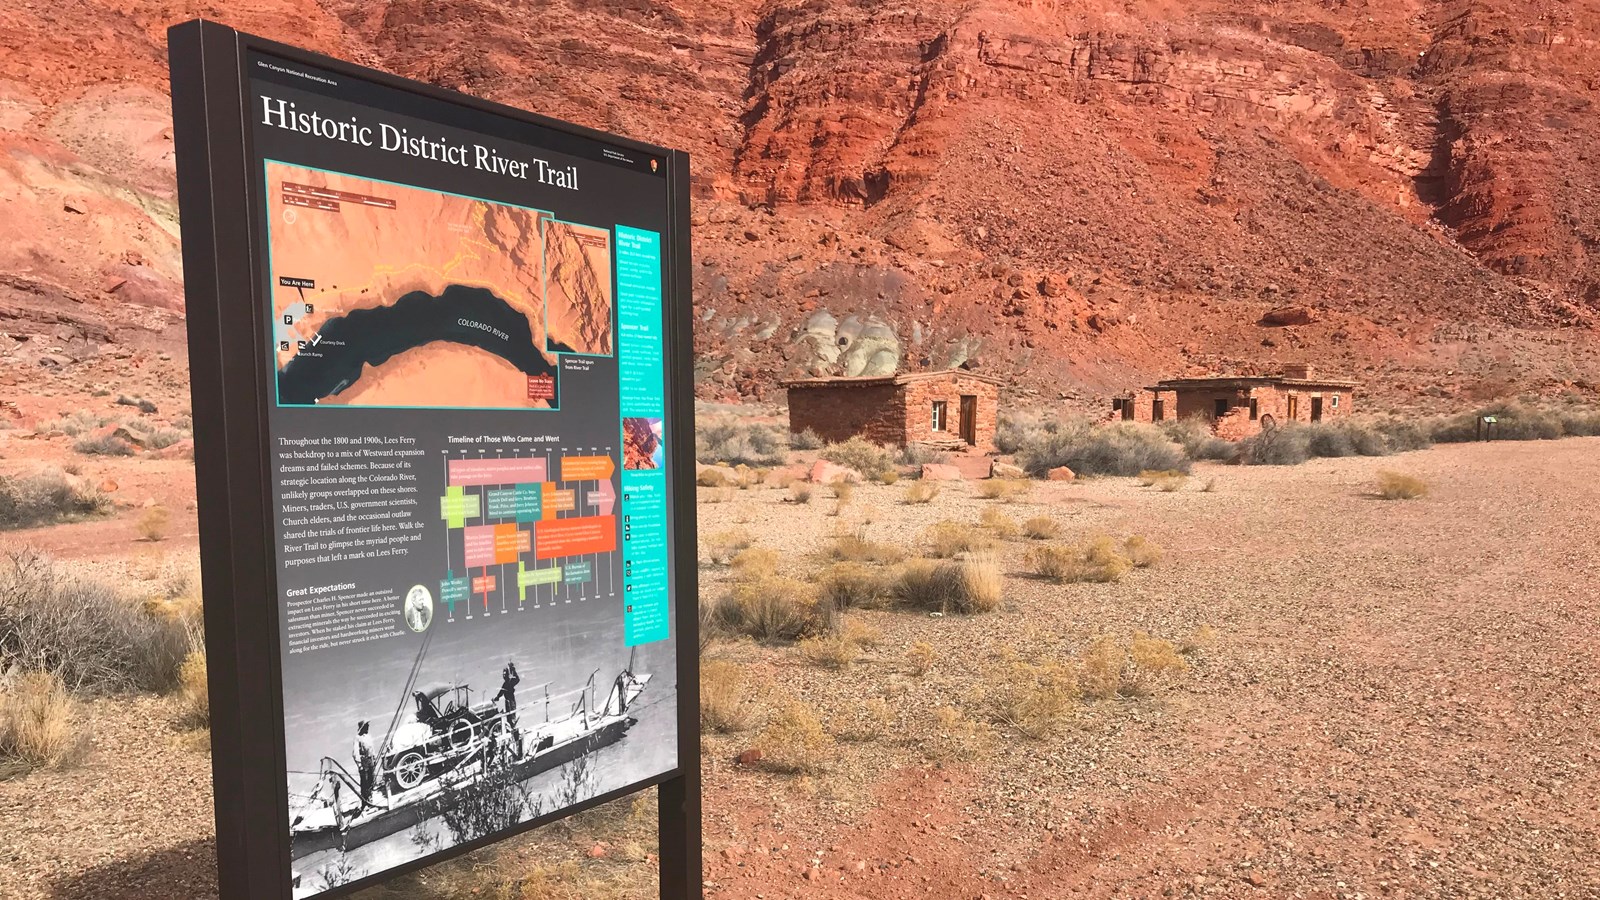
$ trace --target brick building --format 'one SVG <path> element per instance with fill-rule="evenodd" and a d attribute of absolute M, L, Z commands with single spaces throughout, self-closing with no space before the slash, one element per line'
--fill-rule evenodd
<path fill-rule="evenodd" d="M 1152 422 L 1197 417 L 1209 420 L 1217 436 L 1234 441 L 1256 434 L 1264 427 L 1291 422 L 1314 423 L 1351 414 L 1358 382 L 1318 376 L 1310 365 L 1287 366 L 1282 374 L 1266 376 L 1221 376 L 1170 379 L 1113 400 L 1112 418 L 1131 421 Z"/>
<path fill-rule="evenodd" d="M 959 369 L 878 377 L 824 377 L 786 381 L 791 432 L 810 430 L 831 443 L 859 436 L 890 447 L 915 443 L 951 450 L 974 449 L 979 452 L 992 452 L 998 413 L 999 379 Z"/>

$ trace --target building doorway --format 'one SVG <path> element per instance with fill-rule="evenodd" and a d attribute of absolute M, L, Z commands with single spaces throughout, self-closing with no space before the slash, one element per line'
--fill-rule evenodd
<path fill-rule="evenodd" d="M 1156 399 L 1152 401 L 1152 421 L 1159 422 L 1164 420 L 1164 400 L 1160 399 Z"/>
<path fill-rule="evenodd" d="M 1323 398 L 1319 396 L 1315 396 L 1311 398 L 1311 421 L 1314 423 L 1322 421 L 1323 413 Z"/>
<path fill-rule="evenodd" d="M 977 395 L 961 395 L 959 409 L 959 434 L 961 439 L 969 445 L 976 445 Z"/>
<path fill-rule="evenodd" d="M 1230 408 L 1230 401 L 1224 398 L 1214 400 L 1214 417 L 1219 419 L 1225 416 L 1228 412 Z"/>
<path fill-rule="evenodd" d="M 1286 411 L 1286 418 L 1290 421 L 1298 421 L 1298 395 L 1291 394 L 1287 396 Z"/>

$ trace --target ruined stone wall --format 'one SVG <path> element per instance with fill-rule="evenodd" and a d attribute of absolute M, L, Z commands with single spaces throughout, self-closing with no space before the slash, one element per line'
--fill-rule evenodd
<path fill-rule="evenodd" d="M 791 432 L 798 433 L 809 429 L 828 442 L 841 442 L 858 435 L 879 444 L 898 446 L 905 442 L 905 400 L 901 387 L 886 385 L 793 388 L 787 391 Z"/>

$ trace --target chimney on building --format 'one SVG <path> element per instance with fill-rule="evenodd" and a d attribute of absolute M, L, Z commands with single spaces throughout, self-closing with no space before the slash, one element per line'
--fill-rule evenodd
<path fill-rule="evenodd" d="M 1283 377 L 1288 379 L 1309 380 L 1314 377 L 1314 370 L 1312 365 L 1308 363 L 1294 363 L 1290 364 L 1286 364 L 1283 369 Z"/>

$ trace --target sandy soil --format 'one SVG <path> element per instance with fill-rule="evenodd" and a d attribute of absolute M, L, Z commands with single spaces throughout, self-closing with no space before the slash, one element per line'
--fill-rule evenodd
<path fill-rule="evenodd" d="M 791 649 L 725 644 L 714 651 L 749 667 L 763 701 L 797 694 L 817 706 L 832 729 L 844 731 L 865 697 L 890 698 L 896 725 L 874 741 L 841 741 L 831 772 L 803 779 L 733 764 L 750 733 L 706 740 L 707 895 L 720 898 L 1241 897 L 1600 897 L 1600 803 L 1592 636 L 1600 601 L 1593 548 L 1600 539 L 1600 440 L 1455 446 L 1385 459 L 1317 461 L 1294 469 L 1202 468 L 1182 492 L 1160 493 L 1126 479 L 1039 485 L 1009 515 L 1057 515 L 1073 537 L 1094 531 L 1144 535 L 1167 548 L 1165 561 L 1116 585 L 1050 585 L 1020 575 L 1021 542 L 1005 544 L 1009 605 L 994 616 L 935 618 L 901 611 L 860 614 L 883 633 L 879 647 L 842 674 L 810 666 Z M 0 897 L 206 897 L 209 817 L 204 755 L 183 749 L 157 699 L 93 707 L 97 749 L 79 769 L 0 784 Z M 998 728 L 968 756 L 933 753 L 926 711 L 936 704 L 981 710 L 972 693 L 1004 647 L 1029 658 L 1070 658 L 1101 632 L 1183 638 L 1205 624 L 1220 632 L 1187 674 L 1142 699 L 1087 704 L 1063 736 L 1036 742 Z M 838 518 L 830 500 L 795 506 L 778 490 L 739 491 L 700 508 L 705 531 L 744 527 L 801 574 L 840 523 L 880 539 L 909 539 L 935 520 L 975 521 L 988 502 L 955 487 L 927 507 L 899 504 L 903 489 L 866 486 Z M 1424 500 L 1385 503 L 1369 494 L 1379 468 L 1421 475 L 1434 489 Z M 588 860 L 574 837 L 552 852 L 637 874 L 641 892 L 648 889 L 648 858 Z M 906 673 L 905 647 L 921 639 L 936 645 L 940 662 L 922 679 Z M 714 597 L 726 574 L 707 568 L 704 591 Z"/>

